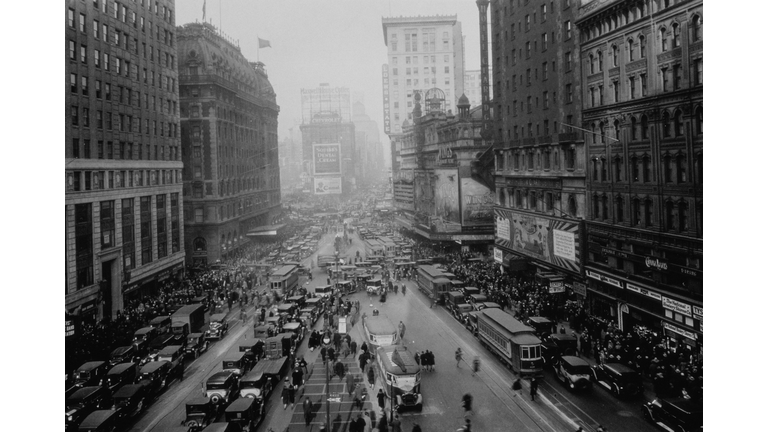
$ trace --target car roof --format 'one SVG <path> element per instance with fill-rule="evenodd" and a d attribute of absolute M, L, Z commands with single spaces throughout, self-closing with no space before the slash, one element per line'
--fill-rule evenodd
<path fill-rule="evenodd" d="M 234 375 L 234 373 L 230 371 L 220 371 L 210 376 L 206 382 L 210 383 L 223 382 L 224 382 L 232 376 Z"/>
<path fill-rule="evenodd" d="M 158 355 L 169 355 L 181 350 L 183 347 L 180 345 L 170 345 L 163 348 L 163 349 L 159 351 Z"/>
<path fill-rule="evenodd" d="M 79 428 L 95 428 L 101 425 L 106 421 L 112 417 L 118 415 L 118 411 L 109 409 L 105 409 L 103 410 L 96 410 L 91 413 L 80 423 Z"/>
<path fill-rule="evenodd" d="M 124 346 L 121 346 L 114 349 L 111 353 L 113 355 L 118 355 L 123 354 L 133 349 L 135 349 L 135 345 L 128 345 Z"/>
<path fill-rule="evenodd" d="M 157 361 L 153 361 L 146 364 L 141 368 L 140 373 L 144 374 L 145 373 L 150 373 L 155 371 L 167 364 L 169 364 L 169 362 L 165 360 L 159 360 Z"/>
<path fill-rule="evenodd" d="M 574 336 L 570 334 L 565 334 L 553 333 L 549 336 L 553 339 L 561 340 L 576 340 L 578 339 Z"/>
<path fill-rule="evenodd" d="M 196 397 L 192 399 L 187 401 L 186 400 L 186 405 L 192 405 L 197 406 L 202 405 L 206 405 L 211 403 L 209 398 L 203 397 Z"/>
<path fill-rule="evenodd" d="M 139 335 L 147 333 L 155 329 L 156 328 L 152 326 L 148 326 L 139 329 L 134 332 L 134 335 Z"/>
<path fill-rule="evenodd" d="M 109 375 L 114 374 L 119 374 L 132 367 L 135 367 L 135 363 L 129 362 L 125 362 L 127 363 L 121 363 L 114 366 L 109 370 L 107 374 Z"/>
<path fill-rule="evenodd" d="M 130 385 L 125 385 L 121 387 L 113 394 L 112 398 L 126 397 L 130 397 L 142 390 L 146 386 L 143 384 L 128 384 Z"/>
<path fill-rule="evenodd" d="M 703 411 L 703 404 L 699 401 L 694 401 L 690 399 L 680 398 L 658 398 L 662 405 L 668 405 L 672 406 L 678 410 L 682 411 L 689 414 Z"/>
<path fill-rule="evenodd" d="M 81 365 L 77 370 L 78 372 L 83 371 L 91 371 L 101 366 L 107 362 L 104 361 L 90 361 Z"/>
<path fill-rule="evenodd" d="M 544 317 L 532 316 L 533 317 L 529 317 L 529 319 L 531 322 L 540 323 L 551 323 L 551 320 L 548 319 Z"/>
<path fill-rule="evenodd" d="M 79 389 L 72 394 L 68 398 L 67 396 L 67 401 L 78 401 L 87 397 L 103 389 L 101 386 L 87 386 Z"/>
<path fill-rule="evenodd" d="M 186 336 L 189 338 L 193 337 L 198 338 L 204 336 L 204 333 L 190 333 Z"/>
<path fill-rule="evenodd" d="M 255 398 L 243 397 L 244 398 L 239 398 L 234 401 L 226 408 L 225 412 L 235 412 L 244 411 L 251 408 L 255 402 Z"/>
<path fill-rule="evenodd" d="M 559 359 L 564 362 L 567 363 L 572 366 L 588 366 L 591 364 L 585 360 L 579 357 L 573 356 L 563 356 Z"/>
<path fill-rule="evenodd" d="M 635 370 L 623 364 L 619 363 L 606 363 L 603 365 L 606 369 L 610 369 L 616 373 L 621 374 L 631 373 L 635 374 L 636 372 Z"/>
<path fill-rule="evenodd" d="M 242 382 L 247 381 L 245 382 L 252 381 L 257 381 L 261 380 L 264 374 L 262 371 L 253 371 L 249 372 L 243 377 L 239 380 Z"/>

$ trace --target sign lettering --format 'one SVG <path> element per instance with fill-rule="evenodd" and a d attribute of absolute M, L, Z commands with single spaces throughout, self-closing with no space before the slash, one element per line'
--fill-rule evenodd
<path fill-rule="evenodd" d="M 691 306 L 682 302 L 663 296 L 662 299 L 662 304 L 664 308 L 683 314 L 690 317 L 691 315 Z"/>

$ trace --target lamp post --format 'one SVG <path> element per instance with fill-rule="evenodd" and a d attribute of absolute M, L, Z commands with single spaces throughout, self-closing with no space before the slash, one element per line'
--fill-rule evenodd
<path fill-rule="evenodd" d="M 331 430 L 330 425 L 330 372 L 331 362 L 329 358 L 325 366 L 326 390 L 326 420 L 325 424 L 326 432 L 328 432 Z M 322 341 L 327 351 L 332 339 L 329 331 L 325 331 Z"/>

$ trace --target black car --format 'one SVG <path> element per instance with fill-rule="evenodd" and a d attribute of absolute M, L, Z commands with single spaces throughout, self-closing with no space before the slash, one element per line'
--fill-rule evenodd
<path fill-rule="evenodd" d="M 105 408 L 108 403 L 110 394 L 108 389 L 101 386 L 86 386 L 76 391 L 65 399 L 65 407 L 66 431 L 75 431 L 84 418 L 89 414 L 95 410 Z"/>
<path fill-rule="evenodd" d="M 190 333 L 187 337 L 187 341 L 184 350 L 186 355 L 196 359 L 198 357 L 208 349 L 210 342 L 205 339 L 205 333 Z"/>
<path fill-rule="evenodd" d="M 606 363 L 601 365 L 592 366 L 592 373 L 594 382 L 611 391 L 618 396 L 633 396 L 642 393 L 643 389 L 642 377 L 636 371 L 625 365 L 618 363 Z"/>
<path fill-rule="evenodd" d="M 128 363 L 123 363 L 113 366 L 107 373 L 102 380 L 100 384 L 109 388 L 109 390 L 113 392 L 124 385 L 134 383 L 136 378 L 138 375 L 138 368 L 136 364 L 130 362 Z"/>
<path fill-rule="evenodd" d="M 112 410 L 96 410 L 89 414 L 78 427 L 78 432 L 112 432 L 117 428 L 119 421 L 119 414 Z"/>
<path fill-rule="evenodd" d="M 74 386 L 81 388 L 87 386 L 99 385 L 102 378 L 108 371 L 110 367 L 109 363 L 104 361 L 89 361 L 80 366 L 73 374 Z"/>
<path fill-rule="evenodd" d="M 238 391 L 238 377 L 234 372 L 226 371 L 222 371 L 216 373 L 209 377 L 205 384 L 205 396 L 210 399 L 213 404 L 220 408 L 236 398 Z"/>
<path fill-rule="evenodd" d="M 129 345 L 125 346 L 121 346 L 114 349 L 111 353 L 109 362 L 111 366 L 114 366 L 121 363 L 125 363 L 130 362 L 137 363 L 140 361 L 141 357 L 138 352 L 138 348 L 134 345 Z"/>
<path fill-rule="evenodd" d="M 590 379 L 591 369 L 588 362 L 578 357 L 566 355 L 559 358 L 554 366 L 555 374 L 557 378 L 562 384 L 567 386 L 571 390 L 585 389 L 593 387 Z"/>
<path fill-rule="evenodd" d="M 165 389 L 170 379 L 169 374 L 171 367 L 170 361 L 155 361 L 146 364 L 140 369 L 139 376 L 137 379 L 137 383 L 144 384 L 151 395 L 154 395 Z"/>
<path fill-rule="evenodd" d="M 215 419 L 216 415 L 216 408 L 209 398 L 195 398 L 194 399 L 186 402 L 186 417 L 182 424 L 192 430 L 198 431 L 203 429 Z"/>
<path fill-rule="evenodd" d="M 121 418 L 128 418 L 133 417 L 139 414 L 147 407 L 149 395 L 147 387 L 143 384 L 131 384 L 121 387 L 112 397 L 112 409 L 118 412 Z"/>
<path fill-rule="evenodd" d="M 672 430 L 676 432 L 686 432 L 701 431 L 703 427 L 703 405 L 701 400 L 696 400 L 680 398 L 674 398 L 666 399 L 658 398 L 643 405 L 642 409 L 644 417 L 651 422 L 656 424 L 666 430 Z"/>
<path fill-rule="evenodd" d="M 577 352 L 577 339 L 574 335 L 553 333 L 542 340 L 542 355 L 545 365 L 548 366 L 555 367 L 558 361 L 561 356 L 575 356 Z"/>

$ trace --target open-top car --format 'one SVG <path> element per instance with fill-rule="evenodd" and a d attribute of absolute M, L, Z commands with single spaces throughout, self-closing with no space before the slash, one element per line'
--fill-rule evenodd
<path fill-rule="evenodd" d="M 209 398 L 199 397 L 186 402 L 186 419 L 181 423 L 193 430 L 198 431 L 203 429 L 215 419 L 216 415 L 216 408 Z"/>

